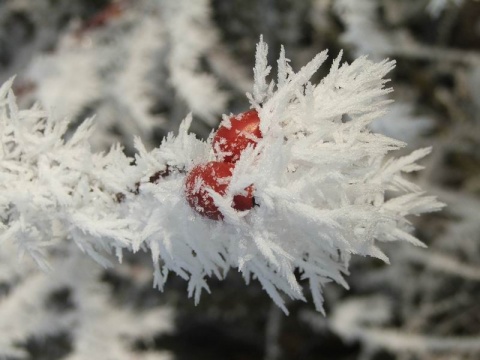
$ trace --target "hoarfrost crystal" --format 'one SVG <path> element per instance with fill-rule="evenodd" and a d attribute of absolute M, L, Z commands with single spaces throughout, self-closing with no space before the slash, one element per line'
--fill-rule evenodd
<path fill-rule="evenodd" d="M 40 265 L 47 266 L 48 250 L 56 245 L 49 239 L 68 239 L 103 265 L 109 265 L 104 252 L 115 253 L 120 259 L 123 251 L 151 250 L 154 265 L 155 285 L 161 290 L 170 271 L 189 281 L 188 292 L 198 303 L 202 289 L 209 291 L 207 278 L 213 276 L 221 279 L 232 268 L 241 272 L 246 282 L 256 278 L 279 307 L 288 313 L 282 293 L 293 299 L 306 300 L 302 285 L 304 280 L 309 286 L 316 309 L 323 312 L 322 286 L 332 280 L 347 287 L 345 279 L 351 255 L 371 256 L 389 261 L 375 242 L 402 240 L 417 245 L 424 245 L 411 234 L 412 226 L 407 217 L 441 209 L 443 205 L 406 178 L 403 174 L 422 169 L 415 162 L 429 153 L 431 149 L 422 149 L 402 158 L 386 158 L 389 152 L 404 147 L 406 143 L 369 131 L 369 124 L 383 115 L 389 102 L 384 96 L 391 91 L 384 77 L 394 66 L 394 61 L 371 62 L 363 56 L 350 64 L 341 64 L 341 54 L 334 60 L 329 73 L 318 85 L 308 81 L 328 57 L 323 51 L 297 73 L 293 71 L 283 49 L 279 58 L 277 84 L 268 79 L 271 68 L 267 63 L 267 45 L 261 40 L 257 47 L 254 92 L 248 96 L 254 109 L 259 112 L 262 137 L 254 147 L 247 147 L 236 164 L 229 185 L 224 196 L 212 192 L 212 196 L 224 219 L 217 221 L 202 217 L 189 206 L 184 194 L 185 174 L 197 165 L 217 160 L 211 145 L 212 137 L 203 142 L 188 132 L 192 117 L 183 120 L 178 136 L 170 134 L 158 148 L 148 152 L 138 137 L 134 140 L 137 151 L 135 165 L 116 145 L 106 154 L 93 154 L 86 141 L 93 128 L 91 120 L 86 121 L 69 140 L 63 139 L 68 123 L 54 120 L 37 109 L 18 111 L 8 82 L 0 91 L 0 105 L 2 148 L 0 171 L 3 180 L 0 186 L 1 215 L 4 227 L 0 240 L 15 243 L 19 251 L 29 253 Z M 255 208 L 238 212 L 231 207 L 232 198 L 254 183 Z M 148 179 L 157 172 L 168 174 L 152 184 Z"/>

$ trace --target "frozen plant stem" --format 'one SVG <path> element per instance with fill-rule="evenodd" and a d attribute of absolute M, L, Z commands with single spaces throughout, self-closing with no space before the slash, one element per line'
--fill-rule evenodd
<path fill-rule="evenodd" d="M 323 286 L 332 280 L 348 288 L 345 278 L 351 255 L 373 256 L 388 262 L 388 258 L 376 244 L 380 241 L 404 241 L 423 246 L 411 233 L 413 229 L 407 217 L 441 209 L 443 205 L 407 178 L 405 174 L 423 168 L 415 163 L 432 149 L 421 149 L 401 158 L 390 156 L 392 151 L 404 147 L 405 143 L 370 131 L 369 124 L 385 113 L 389 101 L 384 96 L 393 90 L 386 87 L 385 75 L 394 68 L 394 62 L 386 60 L 375 63 L 362 56 L 351 64 L 341 63 L 341 54 L 334 60 L 329 73 L 318 85 L 308 81 L 328 57 L 326 52 L 320 53 L 297 72 L 292 69 L 283 49 L 279 59 L 277 83 L 269 80 L 268 47 L 261 39 L 257 47 L 253 94 L 247 95 L 260 120 L 259 127 L 262 136 L 244 147 L 235 162 L 228 184 L 221 192 L 207 186 L 205 190 L 221 216 L 210 220 L 191 207 L 185 196 L 186 175 L 198 165 L 222 160 L 225 154 L 214 151 L 211 137 L 204 142 L 188 132 L 193 117 L 189 116 L 181 123 L 177 137 L 170 133 L 158 148 L 148 151 L 140 139 L 135 137 L 135 165 L 116 144 L 106 153 L 93 153 L 87 141 L 94 131 L 93 119 L 87 120 L 65 141 L 68 121 L 56 119 L 38 109 L 18 110 L 10 81 L 0 88 L 0 136 L 3 147 L 0 156 L 0 216 L 2 220 L 0 242 L 14 242 L 19 254 L 28 254 L 44 267 L 48 264 L 50 250 L 56 247 L 49 239 L 59 238 L 72 242 L 103 266 L 111 266 L 108 255 L 113 253 L 121 260 L 124 251 L 150 250 L 154 268 L 154 286 L 162 290 L 170 271 L 188 281 L 188 295 L 198 303 L 202 290 L 210 291 L 206 280 L 213 275 L 221 280 L 230 267 L 240 271 L 246 282 L 256 279 L 282 311 L 288 314 L 283 297 L 306 301 L 302 286 L 309 286 L 316 309 L 323 312 Z M 255 198 L 255 206 L 232 207 L 232 202 L 240 196 Z M 169 173 L 151 182 L 152 176 L 158 173 Z M 191 188 L 204 186 L 200 178 Z"/>
<path fill-rule="evenodd" d="M 438 253 L 426 253 L 407 251 L 407 261 L 409 261 L 420 264 L 428 268 L 450 275 L 459 277 L 467 280 L 476 282 L 480 281 L 480 267 L 466 264 L 463 263 L 451 256 Z"/>

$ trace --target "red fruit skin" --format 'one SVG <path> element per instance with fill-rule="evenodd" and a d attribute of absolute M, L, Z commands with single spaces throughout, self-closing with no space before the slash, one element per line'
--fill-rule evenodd
<path fill-rule="evenodd" d="M 227 153 L 229 154 L 224 155 L 223 161 L 228 162 L 235 162 L 239 160 L 241 154 L 246 148 L 250 144 L 256 145 L 257 142 L 262 136 L 259 125 L 260 125 L 260 120 L 257 110 L 253 109 L 235 116 L 229 119 L 231 124 L 229 128 L 221 124 L 213 139 L 212 145 L 214 150 L 217 154 Z"/>
<path fill-rule="evenodd" d="M 223 215 L 215 204 L 213 199 L 210 195 L 207 190 L 209 188 L 221 195 L 225 195 L 228 186 L 233 172 L 234 164 L 230 163 L 212 161 L 208 163 L 198 165 L 191 170 L 187 175 L 185 181 L 185 192 L 187 201 L 192 208 L 200 214 L 213 220 L 219 220 L 223 219 Z M 247 195 L 234 195 L 233 200 L 232 207 L 240 212 L 252 208 L 254 204 L 253 199 L 253 185 L 250 185 L 247 189 Z"/>

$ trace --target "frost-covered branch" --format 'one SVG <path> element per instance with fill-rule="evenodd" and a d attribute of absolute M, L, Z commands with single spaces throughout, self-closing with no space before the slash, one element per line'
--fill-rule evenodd
<path fill-rule="evenodd" d="M 62 255 L 55 258 L 55 271 L 48 273 L 39 272 L 26 261 L 22 261 L 22 268 L 18 266 L 17 258 L 12 255 L 12 245 L 4 241 L 0 248 L 0 268 L 3 274 L 0 278 L 1 283 L 8 280 L 11 287 L 7 298 L 0 297 L 0 331 L 2 335 L 0 342 L 0 357 L 11 357 L 17 359 L 30 358 L 23 347 L 28 339 L 35 339 L 42 341 L 50 337 L 67 336 L 72 348 L 70 353 L 64 358 L 70 360 L 81 360 L 95 358 L 111 358 L 126 360 L 133 357 L 146 360 L 148 356 L 133 351 L 132 346 L 136 340 L 151 337 L 158 334 L 167 334 L 173 330 L 173 310 L 165 306 L 143 311 L 117 306 L 112 300 L 109 287 L 101 281 L 102 269 L 94 264 L 91 259 L 80 254 L 73 244 L 66 243 L 55 249 Z M 17 274 L 6 274 L 4 270 L 18 268 Z"/>
<path fill-rule="evenodd" d="M 168 57 L 168 66 L 170 73 L 170 80 L 180 96 L 194 113 L 198 115 L 211 126 L 217 124 L 216 117 L 224 109 L 227 99 L 227 94 L 221 90 L 217 81 L 212 75 L 201 71 L 201 58 L 214 48 L 218 36 L 209 20 L 210 10 L 208 0 L 199 0 L 194 2 L 183 0 L 167 0 L 158 2 L 162 18 L 165 25 L 170 51 Z"/>
<path fill-rule="evenodd" d="M 467 354 L 480 352 L 480 336 L 433 336 L 429 334 L 416 334 L 404 332 L 399 330 L 382 327 L 375 327 L 369 326 L 380 324 L 386 320 L 390 313 L 389 304 L 383 301 L 379 298 L 371 298 L 369 299 L 359 299 L 348 301 L 337 307 L 332 315 L 331 322 L 332 329 L 345 339 L 349 341 L 360 341 L 366 347 L 372 350 L 384 349 L 399 353 L 403 352 L 420 354 L 431 353 L 443 353 L 448 352 L 463 353 Z"/>
<path fill-rule="evenodd" d="M 148 151 L 139 138 L 135 138 L 135 164 L 115 145 L 106 153 L 92 153 L 87 140 L 94 130 L 92 119 L 85 122 L 67 139 L 65 135 L 69 124 L 35 108 L 27 111 L 18 111 L 9 81 L 0 90 L 0 119 L 3 150 L 0 162 L 0 175 L 3 179 L 0 189 L 3 229 L 0 240 L 15 242 L 19 252 L 29 253 L 42 267 L 47 265 L 49 249 L 54 249 L 56 242 L 66 237 L 103 266 L 110 265 L 105 253 L 116 254 L 121 261 L 123 251 L 150 250 L 154 266 L 155 287 L 162 289 L 169 273 L 173 272 L 188 281 L 188 292 L 198 303 L 202 290 L 209 290 L 207 279 L 213 276 L 222 279 L 230 268 L 240 271 L 247 282 L 257 279 L 276 304 L 288 314 L 283 295 L 304 301 L 303 284 L 308 283 L 316 309 L 323 312 L 323 285 L 332 280 L 347 287 L 345 279 L 351 255 L 373 256 L 388 261 L 376 242 L 403 240 L 419 246 L 423 243 L 411 234 L 413 228 L 407 217 L 441 209 L 443 204 L 424 194 L 405 174 L 422 169 L 416 162 L 431 151 L 423 148 L 401 158 L 386 157 L 391 151 L 404 147 L 404 143 L 370 131 L 369 124 L 385 112 L 389 103 L 384 96 L 391 91 L 384 77 L 395 65 L 387 60 L 375 63 L 362 56 L 350 64 L 341 62 L 341 53 L 334 61 L 327 76 L 319 84 L 311 84 L 310 79 L 328 57 L 323 51 L 296 73 L 290 67 L 283 51 L 279 61 L 279 84 L 268 80 L 267 46 L 261 40 L 257 48 L 254 91 L 250 99 L 260 118 L 261 137 L 243 151 L 232 168 L 231 179 L 223 194 L 211 188 L 206 191 L 221 215 L 215 220 L 205 217 L 187 199 L 186 177 L 197 166 L 213 161 L 221 162 L 224 156 L 215 152 L 211 137 L 205 142 L 188 133 L 192 118 L 188 116 L 180 127 L 178 135 L 169 134 L 158 148 Z M 249 187 L 256 205 L 239 212 L 232 204 L 236 196 L 244 196 Z M 201 182 L 195 182 L 195 188 L 203 186 Z M 228 118 L 224 126 L 232 126 Z"/>

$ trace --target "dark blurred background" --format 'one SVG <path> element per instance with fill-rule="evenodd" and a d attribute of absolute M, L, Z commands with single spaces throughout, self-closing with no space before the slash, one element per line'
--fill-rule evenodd
<path fill-rule="evenodd" d="M 282 43 L 294 69 L 298 69 L 325 48 L 333 58 L 343 49 L 345 62 L 367 54 L 373 61 L 388 58 L 398 61 L 389 83 L 393 87 L 391 112 L 374 123 L 371 129 L 408 142 L 407 151 L 433 145 L 433 152 L 423 163 L 425 170 L 413 176 L 422 187 L 448 204 L 444 211 L 413 220 L 419 239 L 430 245 L 428 250 L 401 244 L 381 246 L 391 259 L 391 266 L 370 258 L 352 258 L 349 291 L 335 285 L 325 287 L 327 317 L 316 313 L 311 303 L 289 302 L 289 317 L 279 311 L 258 283 L 245 284 L 240 275 L 232 270 L 224 281 L 210 280 L 211 294 L 204 294 L 198 307 L 187 296 L 185 280 L 171 276 L 163 293 L 152 288 L 151 258 L 145 253 L 126 256 L 122 264 L 106 270 L 96 268 L 87 276 L 68 282 L 37 273 L 34 268 L 13 269 L 5 248 L 0 267 L 0 314 L 10 306 L 18 313 L 31 311 L 38 324 L 27 329 L 12 325 L 13 317 L 0 319 L 0 358 L 41 360 L 72 359 L 175 359 L 270 360 L 293 359 L 427 360 L 480 359 L 480 2 L 471 0 L 134 0 L 0 0 L 0 83 L 17 74 L 13 89 L 22 108 L 38 102 L 58 117 L 72 118 L 72 128 L 95 113 L 98 127 L 91 142 L 94 150 L 106 150 L 113 142 L 121 142 L 128 154 L 133 154 L 133 136 L 138 134 L 150 149 L 156 147 L 169 131 L 175 131 L 183 118 L 192 110 L 195 119 L 192 131 L 205 138 L 221 119 L 220 115 L 244 111 L 249 105 L 245 95 L 252 85 L 255 46 L 261 33 L 269 46 L 270 63 L 275 64 Z M 62 325 L 69 317 L 90 319 L 95 341 L 83 337 L 85 333 Z M 32 296 L 44 299 L 38 308 L 31 309 L 22 292 L 26 286 Z M 328 72 L 329 63 L 320 70 L 316 82 Z M 78 299 L 95 302 L 93 306 L 80 306 Z"/>

